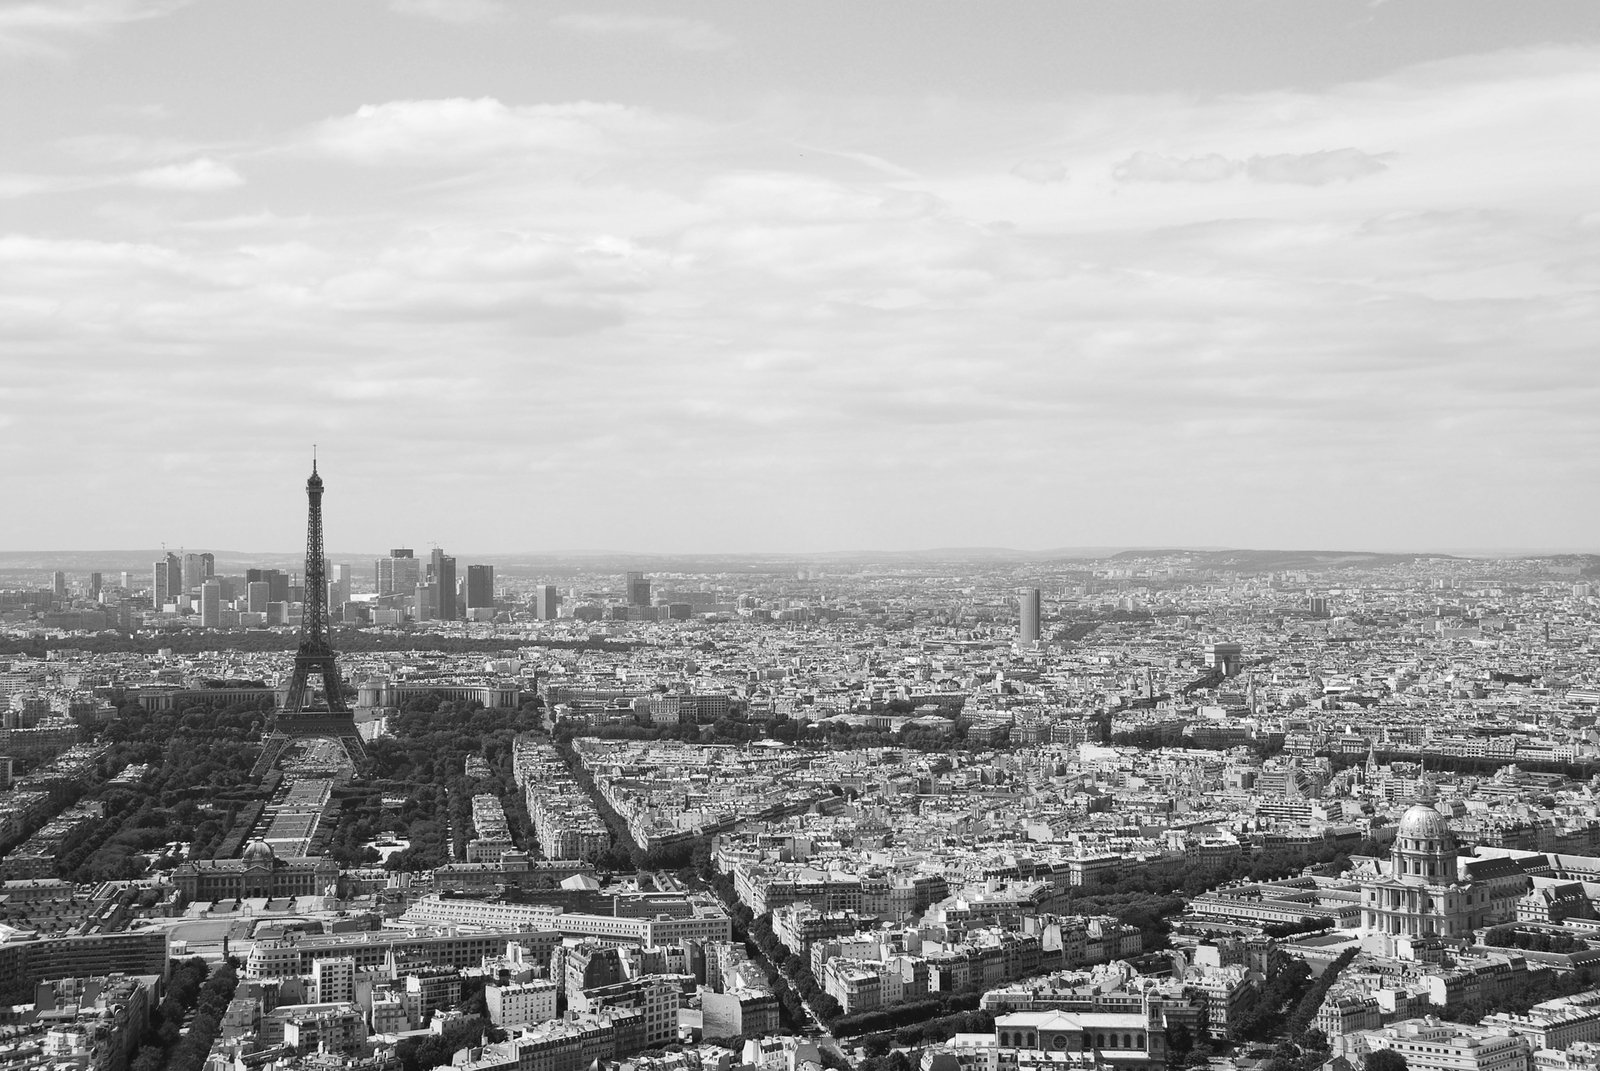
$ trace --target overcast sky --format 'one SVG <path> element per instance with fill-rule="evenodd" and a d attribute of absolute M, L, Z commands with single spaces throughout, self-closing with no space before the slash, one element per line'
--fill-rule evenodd
<path fill-rule="evenodd" d="M 442 546 L 455 550 L 799 551 L 955 546 L 1212 545 L 1370 549 L 1600 546 L 1600 3 L 1294 0 L 543 3 L 515 0 L 0 0 L 0 549 L 147 547 L 291 549 L 301 543 L 311 443 L 319 443 L 330 547 Z"/>

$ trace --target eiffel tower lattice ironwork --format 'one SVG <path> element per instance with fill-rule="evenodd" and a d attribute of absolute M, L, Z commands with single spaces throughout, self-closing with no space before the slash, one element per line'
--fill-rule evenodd
<path fill-rule="evenodd" d="M 321 506 L 324 484 L 313 461 L 313 469 L 306 486 L 309 507 L 304 578 L 303 614 L 291 685 L 283 709 L 284 714 L 297 715 L 306 713 L 310 679 L 313 673 L 322 678 L 326 712 L 348 714 L 330 635 Z"/>
<path fill-rule="evenodd" d="M 271 769 L 292 739 L 329 738 L 340 740 L 353 763 L 365 758 L 365 749 L 344 696 L 335 653 L 331 641 L 321 505 L 324 487 L 314 459 L 312 472 L 307 482 L 308 516 L 302 621 L 291 681 L 285 701 L 274 720 L 255 768 L 258 776 Z M 313 705 L 312 679 L 320 677 L 323 686 L 321 703 Z"/>

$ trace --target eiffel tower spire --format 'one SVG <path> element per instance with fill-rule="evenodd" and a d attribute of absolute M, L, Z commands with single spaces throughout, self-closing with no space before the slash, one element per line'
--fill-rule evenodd
<path fill-rule="evenodd" d="M 321 507 L 324 484 L 318 472 L 314 455 L 312 472 L 307 482 L 308 514 L 303 610 L 299 642 L 290 689 L 282 713 L 293 715 L 308 712 L 309 680 L 314 672 L 323 678 L 325 709 L 331 713 L 348 714 L 330 635 Z"/>

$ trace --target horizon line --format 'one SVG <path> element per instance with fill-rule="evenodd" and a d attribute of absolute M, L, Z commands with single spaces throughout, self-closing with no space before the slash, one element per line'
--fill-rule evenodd
<path fill-rule="evenodd" d="M 660 550 L 571 548 L 455 551 L 450 556 L 459 558 L 467 554 L 498 557 L 568 557 L 751 558 L 858 557 L 951 554 L 982 556 L 1083 556 L 1090 560 L 1138 551 L 1157 555 L 1239 553 L 1395 556 L 1399 555 L 1496 558 L 1558 556 L 1600 556 L 1600 546 L 1585 548 L 1569 546 L 1443 547 L 1380 548 L 1249 546 L 1221 544 L 1133 544 L 1103 543 L 1037 548 L 998 546 L 949 546 L 807 550 L 781 549 L 729 550 Z M 98 548 L 0 549 L 0 558 L 13 556 L 162 554 L 163 547 L 131 547 L 127 548 Z M 206 553 L 245 556 L 303 557 L 303 549 L 281 550 L 220 548 L 190 550 L 179 546 L 177 553 Z M 327 553 L 325 557 L 350 556 L 381 558 L 390 556 L 381 550 L 347 550 Z"/>

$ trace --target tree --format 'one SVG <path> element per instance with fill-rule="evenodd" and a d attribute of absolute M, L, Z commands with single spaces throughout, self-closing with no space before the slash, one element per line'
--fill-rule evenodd
<path fill-rule="evenodd" d="M 1166 1068 L 1170 1071 L 1180 1071 L 1188 1066 L 1193 1055 L 1195 1046 L 1194 1035 L 1187 1024 L 1179 1022 L 1166 1029 Z"/>
<path fill-rule="evenodd" d="M 1407 1061 L 1401 1053 L 1389 1048 L 1380 1048 L 1368 1053 L 1364 1058 L 1363 1071 L 1407 1071 Z"/>

